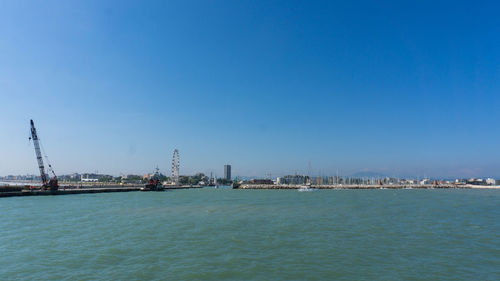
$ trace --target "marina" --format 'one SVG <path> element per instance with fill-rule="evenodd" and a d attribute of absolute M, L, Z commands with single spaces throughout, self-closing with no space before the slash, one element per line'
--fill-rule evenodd
<path fill-rule="evenodd" d="M 458 188 L 461 189 L 476 188 L 471 185 L 458 185 L 448 184 L 446 185 L 313 185 L 307 186 L 308 189 L 312 189 L 316 190 L 321 189 L 383 189 L 454 189 Z M 233 189 L 273 189 L 297 189 L 299 190 L 304 189 L 304 185 L 286 185 L 264 184 L 241 184 Z"/>

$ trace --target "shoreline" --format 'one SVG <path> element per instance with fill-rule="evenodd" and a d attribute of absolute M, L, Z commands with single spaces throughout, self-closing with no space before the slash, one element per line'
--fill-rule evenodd
<path fill-rule="evenodd" d="M 81 188 L 67 188 L 61 187 L 58 191 L 42 190 L 28 190 L 24 189 L 24 186 L 0 186 L 0 197 L 46 196 L 55 195 L 89 194 L 94 193 L 130 192 L 136 191 L 140 191 L 142 185 L 119 187 L 113 185 L 105 186 L 104 185 L 99 187 Z M 500 189 L 500 186 L 486 186 L 464 185 L 439 185 L 437 186 L 431 185 L 348 185 L 311 185 L 310 189 L 339 190 L 364 190 L 403 189 Z M 237 189 L 260 190 L 298 190 L 302 185 L 286 185 L 242 184 Z M 201 186 L 164 186 L 165 191 L 171 190 L 190 189 L 199 189 L 204 188 Z"/>

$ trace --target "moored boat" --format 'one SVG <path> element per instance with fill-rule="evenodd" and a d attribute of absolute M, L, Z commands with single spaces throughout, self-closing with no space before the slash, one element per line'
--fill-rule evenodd
<path fill-rule="evenodd" d="M 156 180 L 150 179 L 148 183 L 144 187 L 140 188 L 140 191 L 163 191 L 164 189 L 163 185 L 161 184 L 159 180 Z"/>
<path fill-rule="evenodd" d="M 166 190 L 160 181 L 159 177 L 160 177 L 159 169 L 157 167 L 155 173 L 151 177 L 148 182 L 144 187 L 140 188 L 140 191 L 161 191 Z"/>
<path fill-rule="evenodd" d="M 307 185 L 302 185 L 304 186 L 300 186 L 298 190 L 300 192 L 309 192 L 316 191 L 316 189 L 315 188 L 311 188 L 311 187 Z"/>

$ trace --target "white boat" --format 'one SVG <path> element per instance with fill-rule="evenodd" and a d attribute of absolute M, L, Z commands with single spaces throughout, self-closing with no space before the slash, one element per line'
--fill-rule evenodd
<path fill-rule="evenodd" d="M 304 186 L 300 186 L 298 190 L 300 192 L 309 192 L 316 191 L 316 189 L 312 188 L 308 185 L 302 185 Z"/>
<path fill-rule="evenodd" d="M 311 189 L 311 184 L 309 180 L 309 178 L 308 178 L 305 184 L 305 185 L 300 186 L 298 190 L 300 192 L 309 192 L 316 191 L 316 189 L 312 188 Z"/>

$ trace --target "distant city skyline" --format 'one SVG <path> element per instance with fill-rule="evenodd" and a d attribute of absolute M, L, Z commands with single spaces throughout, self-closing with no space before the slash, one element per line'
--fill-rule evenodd
<path fill-rule="evenodd" d="M 402 3 L 398 1 L 373 2 L 299 1 L 269 2 L 263 1 L 161 1 L 157 2 L 75 1 L 65 3 L 50 1 L 4 1 L 0 10 L 0 175 L 37 174 L 37 166 L 32 145 L 28 142 L 29 120 L 34 118 L 43 146 L 57 174 L 97 171 L 113 175 L 151 172 L 157 165 L 164 174 L 170 171 L 173 149 L 180 150 L 180 174 L 213 173 L 222 178 L 221 167 L 229 162 L 233 166 L 232 177 L 307 174 L 310 161 L 313 175 L 335 175 L 338 169 L 344 175 L 367 172 L 403 177 L 500 177 L 500 131 L 496 129 L 500 119 L 500 53 L 498 3 L 437 2 Z"/>
<path fill-rule="evenodd" d="M 458 174 L 446 173 L 439 174 L 430 172 L 430 173 L 423 172 L 419 174 L 415 171 L 408 173 L 404 173 L 392 172 L 388 170 L 361 170 L 342 172 L 341 169 L 339 173 L 331 172 L 326 172 L 323 170 L 314 171 L 310 172 L 305 169 L 299 170 L 297 169 L 291 172 L 273 173 L 269 172 L 265 173 L 243 174 L 236 174 L 231 178 L 275 178 L 290 175 L 303 175 L 315 177 L 332 177 L 337 176 L 341 177 L 364 178 L 383 178 L 420 179 L 428 178 L 441 179 L 457 179 L 480 178 L 487 178 L 491 177 L 496 178 L 500 178 L 500 176 L 490 175 L 484 175 L 480 176 L 478 172 L 474 171 L 464 171 Z M 142 175 L 154 173 L 154 170 L 136 171 L 113 173 L 107 173 L 96 170 L 94 171 L 76 171 L 61 173 L 57 173 L 58 175 L 87 174 L 97 174 L 117 176 L 134 175 Z M 208 169 L 203 170 L 194 170 L 183 173 L 180 176 L 193 175 L 198 173 L 202 173 L 206 175 L 211 175 L 218 178 L 226 178 L 224 171 L 218 174 L 216 170 Z M 13 176 L 22 176 L 29 175 L 40 176 L 37 171 L 26 173 L 20 173 L 0 174 L 0 177 Z M 164 168 L 166 169 L 160 169 L 160 173 L 170 176 L 171 170 Z"/>

